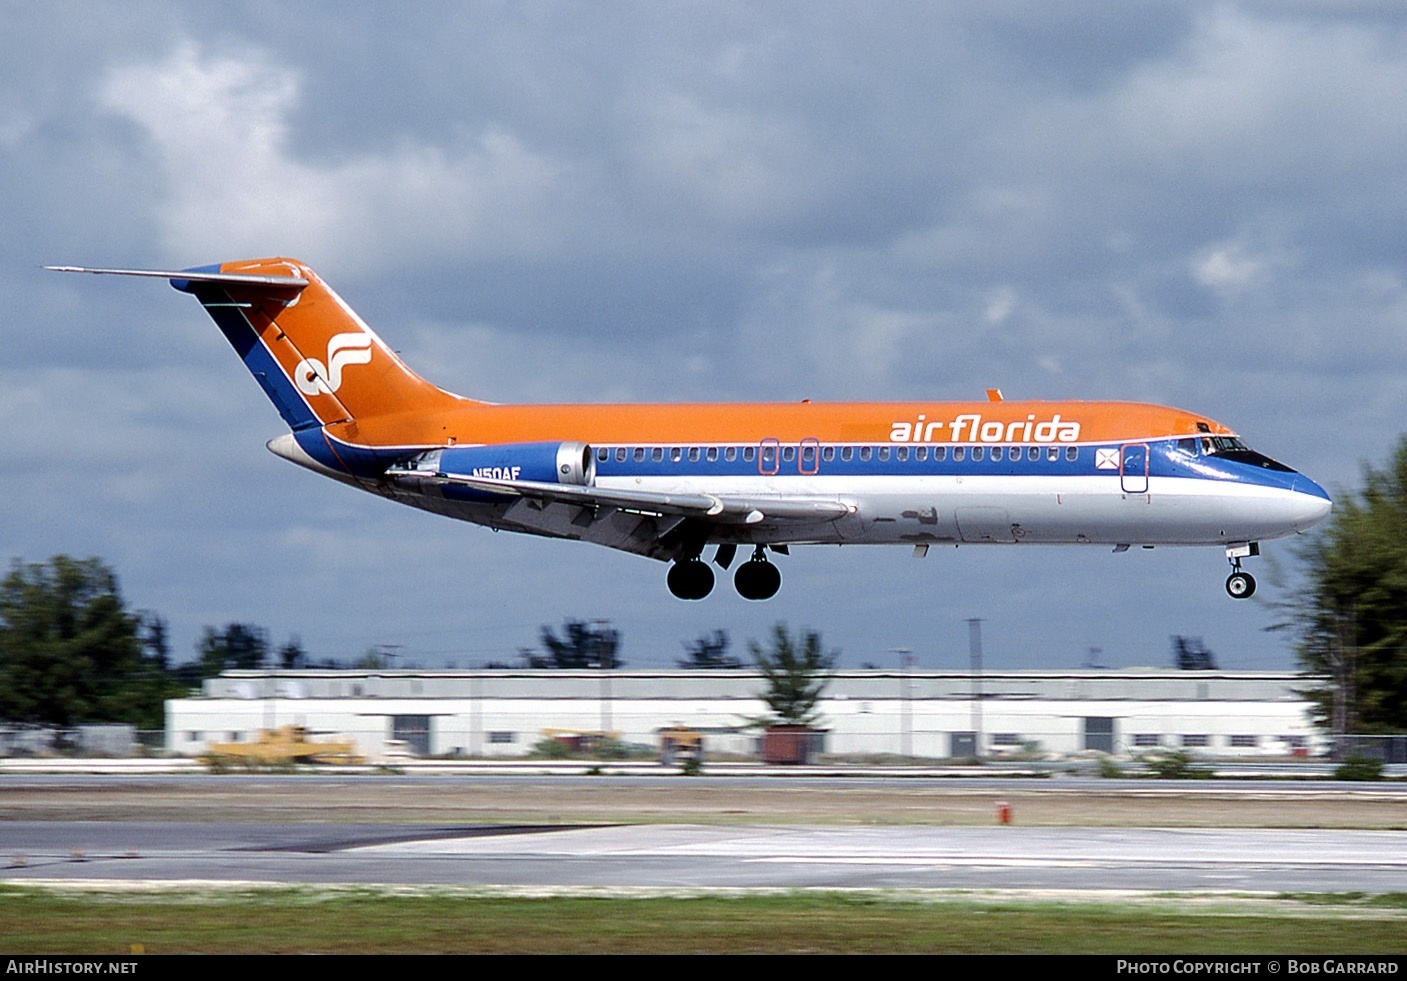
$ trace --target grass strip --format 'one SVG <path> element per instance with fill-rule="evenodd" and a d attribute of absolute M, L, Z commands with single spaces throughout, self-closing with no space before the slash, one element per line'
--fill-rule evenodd
<path fill-rule="evenodd" d="M 76 891 L 26 886 L 0 886 L 0 949 L 13 954 L 254 953 L 754 953 L 1391 954 L 1407 949 L 1407 916 L 1401 915 L 1402 901 L 1374 904 L 1349 896 L 1304 896 L 1247 900 L 1164 897 L 1155 902 L 1073 903 L 956 898 L 930 899 L 876 892 L 797 892 L 688 897 L 534 896 L 412 893 L 364 888 L 172 889 L 157 893 Z"/>

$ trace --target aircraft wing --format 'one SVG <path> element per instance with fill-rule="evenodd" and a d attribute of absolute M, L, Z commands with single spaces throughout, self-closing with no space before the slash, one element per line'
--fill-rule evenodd
<path fill-rule="evenodd" d="M 707 520 L 717 524 L 756 524 L 764 521 L 814 523 L 832 520 L 850 513 L 852 506 L 836 498 L 822 498 L 762 495 L 751 496 L 669 493 L 531 481 L 486 478 L 439 473 L 431 475 L 423 471 L 394 469 L 386 472 L 388 477 L 416 477 L 459 486 L 490 494 L 528 499 L 542 504 L 563 503 L 589 508 L 612 508 L 617 510 L 659 516 L 677 516 Z"/>

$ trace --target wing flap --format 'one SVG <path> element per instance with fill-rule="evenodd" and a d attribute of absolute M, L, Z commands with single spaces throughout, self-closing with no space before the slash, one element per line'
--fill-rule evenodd
<path fill-rule="evenodd" d="M 849 504 L 834 498 L 815 498 L 694 494 L 682 494 L 476 477 L 442 473 L 428 474 L 423 471 L 394 469 L 386 472 L 388 477 L 411 477 L 464 487 L 488 494 L 525 498 L 545 503 L 566 503 L 586 507 L 610 507 L 625 511 L 661 516 L 676 515 L 710 520 L 716 523 L 754 524 L 764 521 L 824 522 L 844 516 L 852 510 Z"/>

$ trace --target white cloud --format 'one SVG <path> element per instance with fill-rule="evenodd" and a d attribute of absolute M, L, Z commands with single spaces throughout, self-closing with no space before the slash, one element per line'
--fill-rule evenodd
<path fill-rule="evenodd" d="M 1233 243 L 1213 247 L 1192 261 L 1192 273 L 1197 282 L 1205 286 L 1216 289 L 1234 289 L 1251 285 L 1267 267 L 1267 262 L 1248 255 L 1244 247 L 1239 244 Z"/>
<path fill-rule="evenodd" d="M 989 298 L 984 314 L 984 319 L 987 323 L 995 326 L 1001 324 L 1007 320 L 1015 310 L 1017 299 L 1015 292 L 1009 288 L 1002 288 Z"/>
<path fill-rule="evenodd" d="M 1152 165 L 1166 170 L 1199 173 L 1223 186 L 1304 193 L 1304 179 L 1328 179 L 1378 158 L 1396 159 L 1407 125 L 1391 108 L 1407 88 L 1407 71 L 1401 36 L 1349 18 L 1334 24 L 1315 18 L 1254 18 L 1223 4 L 1204 16 L 1190 43 L 1169 58 L 1152 62 L 1128 78 L 1110 107 L 1110 120 Z"/>
<path fill-rule="evenodd" d="M 502 128 L 490 127 L 456 148 L 405 145 L 377 152 L 362 150 L 349 159 L 330 162 L 299 159 L 291 119 L 301 103 L 301 76 L 255 48 L 235 57 L 212 55 L 187 42 L 160 62 L 134 64 L 108 72 L 99 88 L 101 106 L 138 124 L 150 140 L 169 187 L 161 212 L 165 248 L 175 262 L 192 262 L 289 252 L 345 272 L 367 262 L 410 264 L 420 257 L 485 250 L 499 256 L 552 248 L 552 199 L 560 192 L 561 168 Z"/>

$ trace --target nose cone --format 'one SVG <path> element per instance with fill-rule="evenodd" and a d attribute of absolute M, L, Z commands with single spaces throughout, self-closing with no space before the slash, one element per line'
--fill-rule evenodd
<path fill-rule="evenodd" d="M 1332 510 L 1332 502 L 1327 492 L 1314 481 L 1300 474 L 1296 476 L 1292 489 L 1295 493 L 1296 514 L 1294 524 L 1296 531 L 1303 532 L 1322 522 Z"/>

